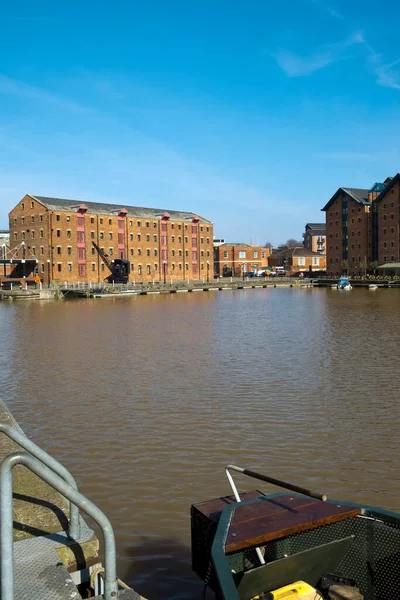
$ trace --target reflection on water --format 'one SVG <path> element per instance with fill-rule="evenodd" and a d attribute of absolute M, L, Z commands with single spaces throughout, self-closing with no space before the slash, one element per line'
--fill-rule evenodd
<path fill-rule="evenodd" d="M 224 476 L 224 464 L 235 463 L 347 500 L 375 504 L 400 512 L 397 442 L 399 415 L 398 376 L 400 322 L 398 318 L 399 290 L 354 290 L 349 293 L 315 289 L 264 289 L 43 303 L 25 302 L 0 305 L 2 340 L 0 358 L 1 394 L 27 433 L 76 474 L 81 489 L 107 513 L 114 525 L 117 538 L 120 575 L 148 598 L 198 599 L 203 585 L 190 571 L 190 504 L 230 492 Z M 255 485 L 239 477 L 241 489 Z"/>

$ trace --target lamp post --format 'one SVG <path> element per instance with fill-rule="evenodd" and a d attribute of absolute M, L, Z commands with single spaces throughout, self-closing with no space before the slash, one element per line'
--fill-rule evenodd
<path fill-rule="evenodd" d="M 47 266 L 48 282 L 48 288 L 50 288 L 50 259 L 47 259 Z"/>
<path fill-rule="evenodd" d="M 209 269 L 210 265 L 209 261 L 207 261 L 207 283 L 209 283 Z"/>
<path fill-rule="evenodd" d="M 245 263 L 243 263 L 242 268 L 242 273 L 243 281 L 245 281 L 245 267 L 246 267 Z"/>
<path fill-rule="evenodd" d="M 166 283 L 166 261 L 164 261 L 163 264 L 163 276 L 164 286 Z"/>

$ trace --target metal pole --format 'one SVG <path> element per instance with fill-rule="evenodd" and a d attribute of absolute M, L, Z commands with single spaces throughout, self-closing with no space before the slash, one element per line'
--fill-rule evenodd
<path fill-rule="evenodd" d="M 164 286 L 166 283 L 166 264 L 164 261 L 163 266 L 163 272 Z"/>
<path fill-rule="evenodd" d="M 55 459 L 29 439 L 24 434 L 14 427 L 6 423 L 0 423 L 0 431 L 6 435 L 39 460 L 65 480 L 71 487 L 77 490 L 77 484 L 74 478 L 66 468 Z M 71 503 L 70 506 L 70 523 L 68 535 L 73 539 L 78 540 L 80 528 L 79 521 L 79 511 L 78 507 Z"/>
<path fill-rule="evenodd" d="M 110 522 L 103 512 L 84 496 L 72 487 L 37 459 L 24 452 L 16 452 L 6 457 L 3 461 L 0 468 L 0 505 L 1 563 L 0 568 L 2 600 L 13 600 L 14 583 L 13 560 L 13 529 L 12 506 L 12 470 L 15 465 L 22 464 L 67 498 L 97 522 L 102 530 L 105 549 L 105 587 L 104 600 L 118 600 L 118 583 L 116 575 L 116 553 L 114 533 Z"/>
<path fill-rule="evenodd" d="M 241 502 L 241 499 L 231 474 L 230 474 L 229 470 L 232 466 L 233 465 L 228 465 L 225 469 L 226 475 L 230 484 L 232 490 L 235 497 L 236 502 Z M 261 565 L 265 564 L 265 560 L 263 556 L 259 547 L 257 547 L 256 550 L 257 555 Z"/>
<path fill-rule="evenodd" d="M 234 470 L 259 480 L 288 489 L 295 492 L 315 498 L 322 501 L 326 501 L 328 497 L 324 494 L 321 494 L 293 484 L 267 476 L 258 473 L 245 468 L 243 468 L 233 465 L 227 465 L 226 470 Z"/>

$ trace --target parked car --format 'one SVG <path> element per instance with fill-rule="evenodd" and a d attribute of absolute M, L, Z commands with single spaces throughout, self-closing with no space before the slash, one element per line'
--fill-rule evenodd
<path fill-rule="evenodd" d="M 258 276 L 256 275 L 258 274 L 253 271 L 249 272 L 246 272 L 244 273 L 245 277 L 249 277 L 250 278 Z"/>

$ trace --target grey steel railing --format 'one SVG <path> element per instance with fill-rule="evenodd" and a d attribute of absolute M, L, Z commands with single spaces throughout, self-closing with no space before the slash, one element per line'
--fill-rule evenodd
<path fill-rule="evenodd" d="M 0 431 L 20 445 L 23 449 L 27 451 L 56 473 L 70 485 L 73 489 L 77 490 L 77 484 L 74 478 L 66 468 L 28 438 L 19 430 L 15 427 L 6 423 L 0 423 Z M 69 537 L 78 540 L 80 531 L 79 526 L 79 508 L 71 502 L 70 505 L 70 520 L 68 533 Z"/>
<path fill-rule="evenodd" d="M 114 535 L 110 521 L 99 508 L 38 459 L 25 452 L 16 452 L 7 456 L 2 462 L 0 468 L 0 517 L 1 555 L 0 559 L 1 595 L 1 600 L 14 600 L 13 538 L 12 476 L 12 469 L 17 465 L 23 465 L 33 472 L 94 520 L 102 530 L 105 550 L 104 572 L 105 600 L 118 600 L 118 581 L 116 575 L 116 552 Z"/>

